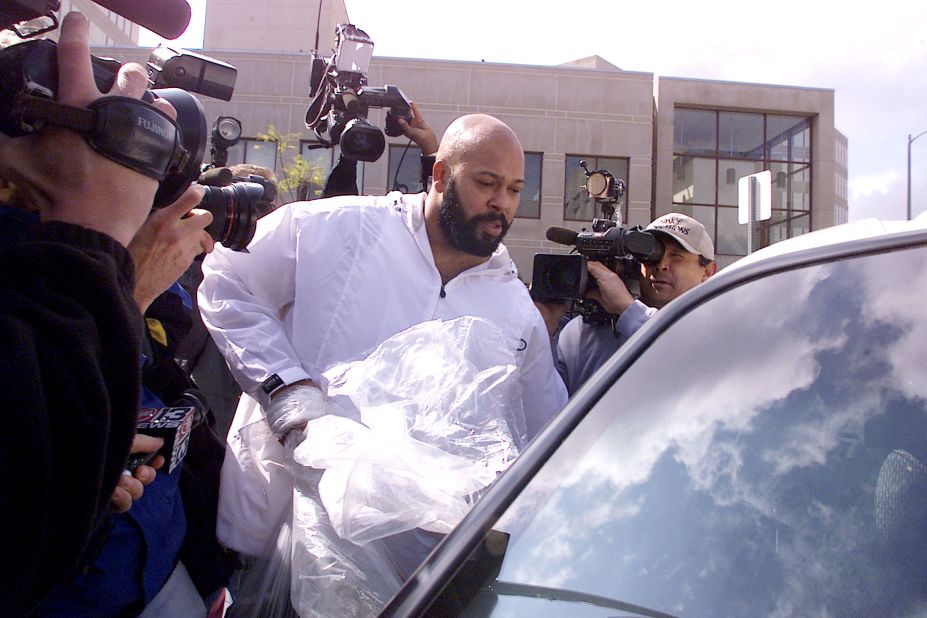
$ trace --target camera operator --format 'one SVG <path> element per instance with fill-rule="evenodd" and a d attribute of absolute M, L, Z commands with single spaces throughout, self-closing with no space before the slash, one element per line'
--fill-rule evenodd
<path fill-rule="evenodd" d="M 38 210 L 38 223 L 16 212 L 4 218 L 5 242 L 0 246 L 3 355 L 3 408 L 12 426 L 6 428 L 0 455 L 5 473 L 0 498 L 4 532 L 0 544 L 5 558 L 0 573 L 0 615 L 19 615 L 29 612 L 48 591 L 75 570 L 97 525 L 107 517 L 112 505 L 124 509 L 127 499 L 137 495 L 141 487 L 131 482 L 117 490 L 133 440 L 139 402 L 141 315 L 133 298 L 134 266 L 126 247 L 149 213 L 158 182 L 96 153 L 76 131 L 48 126 L 32 136 L 0 139 L 0 176 L 14 184 L 21 199 Z M 58 49 L 59 86 L 58 103 L 81 109 L 102 96 L 92 78 L 87 20 L 73 12 L 63 18 Z M 140 98 L 147 86 L 147 74 L 140 65 L 123 65 L 109 94 Z M 172 116 L 173 109 L 160 100 L 153 105 Z"/>
<path fill-rule="evenodd" d="M 152 606 L 169 615 L 205 615 L 205 606 L 180 558 L 187 535 L 189 510 L 199 506 L 196 502 L 184 503 L 180 487 L 189 467 L 186 457 L 183 466 L 170 473 L 162 468 L 154 477 L 142 495 L 134 499 L 130 509 L 111 517 L 95 538 L 94 549 L 83 557 L 80 570 L 51 591 L 38 606 L 37 614 L 45 616 L 98 615 L 134 615 Z M 193 184 L 174 203 L 153 211 L 128 246 L 136 267 L 137 279 L 134 294 L 147 326 L 142 348 L 143 359 L 141 408 L 161 408 L 176 401 L 177 394 L 164 395 L 158 383 L 150 378 L 152 365 L 173 360 L 157 353 L 159 342 L 176 335 L 175 327 L 153 310 L 167 304 L 189 324 L 192 305 L 188 296 L 183 310 L 182 290 L 175 282 L 198 254 L 212 250 L 214 242 L 205 229 L 212 221 L 212 214 L 194 207 L 201 202 L 205 189 Z M 212 456 L 221 458 L 221 449 Z M 190 451 L 194 450 L 191 433 Z M 198 530 L 199 541 L 205 536 Z M 163 605 L 166 598 L 172 605 Z M 148 436 L 136 435 L 137 440 Z"/>
<path fill-rule="evenodd" d="M 189 312 L 191 322 L 185 333 L 176 340 L 175 356 L 179 358 L 205 398 L 215 419 L 215 432 L 221 439 L 225 439 L 234 416 L 241 390 L 231 375 L 225 362 L 203 324 L 198 307 Z M 274 171 L 264 166 L 241 162 L 227 167 L 233 179 L 248 179 L 257 176 L 266 181 L 269 194 L 273 199 L 255 204 L 259 217 L 263 217 L 279 207 L 277 180 Z M 202 279 L 201 263 L 206 254 L 202 253 L 196 257 L 191 265 L 180 278 L 179 282 L 190 296 L 194 297 Z"/>
<path fill-rule="evenodd" d="M 184 482 L 192 475 L 189 464 L 170 475 L 155 472 L 164 462 L 159 455 L 150 466 L 140 465 L 131 475 L 123 474 L 111 498 L 112 515 L 96 529 L 78 570 L 46 595 L 34 611 L 42 616 L 107 615 L 138 612 L 150 605 L 175 614 L 193 615 L 206 612 L 202 600 L 183 567 L 177 564 L 189 542 L 196 548 L 196 562 L 204 564 L 205 577 L 200 577 L 215 589 L 215 581 L 223 577 L 209 571 L 219 571 L 207 560 L 209 534 L 214 540 L 215 518 L 214 508 L 208 528 L 195 530 L 195 535 L 185 534 L 190 525 L 186 517 L 191 509 L 202 511 L 201 479 L 194 477 L 196 499 L 183 506 L 180 497 Z M 176 333 L 176 324 L 165 325 L 146 311 L 164 302 L 173 308 L 180 307 L 183 301 L 171 303 L 169 299 L 183 293 L 174 282 L 198 254 L 212 250 L 214 241 L 204 229 L 212 220 L 211 213 L 194 208 L 203 198 L 204 188 L 194 184 L 173 204 L 151 213 L 128 247 L 135 265 L 136 283 L 133 295 L 148 324 L 144 358 L 142 408 L 161 408 L 166 400 L 173 402 L 177 395 L 165 398 L 149 379 L 150 363 L 171 360 L 154 354 L 155 341 Z M 132 453 L 156 453 L 163 444 L 163 439 L 137 434 L 133 439 Z M 212 466 L 214 503 L 218 492 L 218 466 L 223 450 L 218 438 L 214 438 L 215 446 L 208 455 L 217 463 Z M 32 206 L 15 191 L 13 197 L 21 216 L 28 217 Z M 184 312 L 188 326 L 192 303 L 187 296 Z M 195 445 L 191 434 L 191 450 L 201 450 L 202 440 Z M 161 603 L 162 598 L 170 599 L 167 607 Z M 177 605 L 185 598 L 187 605 Z"/>
<path fill-rule="evenodd" d="M 586 267 L 598 284 L 598 289 L 590 292 L 588 297 L 600 303 L 606 312 L 614 316 L 609 321 L 595 324 L 585 323 L 581 317 L 572 318 L 560 331 L 556 346 L 557 368 L 571 396 L 632 335 L 659 309 L 683 293 L 705 281 L 717 271 L 711 238 L 701 223 L 684 214 L 670 213 L 651 222 L 645 229 L 654 233 L 663 244 L 663 256 L 654 264 L 643 263 L 640 300 L 633 297 L 619 275 L 601 263 L 590 261 Z"/>

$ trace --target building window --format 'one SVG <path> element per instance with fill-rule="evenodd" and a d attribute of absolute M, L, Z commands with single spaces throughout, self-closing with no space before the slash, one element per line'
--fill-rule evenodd
<path fill-rule="evenodd" d="M 270 169 L 276 172 L 277 146 L 276 142 L 258 140 L 251 138 L 243 138 L 234 146 L 228 150 L 228 160 L 227 165 L 231 166 L 238 163 L 248 163 L 265 167 Z"/>
<path fill-rule="evenodd" d="M 603 213 L 594 200 L 588 196 L 585 188 L 586 180 L 586 174 L 579 161 L 585 161 L 590 173 L 599 170 L 608 170 L 613 176 L 624 181 L 628 187 L 627 191 L 624 197 L 624 207 L 621 213 L 622 221 L 627 221 L 627 206 L 630 189 L 628 182 L 629 158 L 574 155 L 567 154 L 565 160 L 564 216 L 564 220 L 583 221 L 590 221 L 594 218 L 601 217 Z"/>
<path fill-rule="evenodd" d="M 405 193 L 418 193 L 424 191 L 421 175 L 421 149 L 413 145 L 399 145 L 391 144 L 389 148 L 389 159 L 387 185 L 390 190 L 396 190 Z"/>
<path fill-rule="evenodd" d="M 300 153 L 302 157 L 308 164 L 307 173 L 297 189 L 296 199 L 302 201 L 320 198 L 325 184 L 333 166 L 333 152 L 332 148 L 318 147 L 318 142 L 300 142 Z"/>
<path fill-rule="evenodd" d="M 772 176 L 772 219 L 762 222 L 759 237 L 760 247 L 808 232 L 811 226 L 811 119 L 807 117 L 697 109 L 677 108 L 674 115 L 673 198 L 672 209 L 692 216 L 704 224 L 714 238 L 716 254 L 735 258 L 747 254 L 746 226 L 738 223 L 737 211 L 739 178 L 768 169 Z M 658 207 L 656 215 L 665 214 L 669 210 Z"/>
<path fill-rule="evenodd" d="M 525 152 L 525 184 L 522 190 L 516 217 L 538 219 L 540 218 L 543 153 L 533 152 Z"/>
<path fill-rule="evenodd" d="M 300 154 L 309 167 L 302 172 L 303 178 L 293 192 L 292 199 L 302 201 L 320 198 L 333 168 L 340 159 L 340 150 L 337 146 L 333 148 L 321 146 L 316 141 L 300 141 Z M 355 162 L 356 176 L 356 191 L 362 194 L 365 168 L 363 162 Z"/>

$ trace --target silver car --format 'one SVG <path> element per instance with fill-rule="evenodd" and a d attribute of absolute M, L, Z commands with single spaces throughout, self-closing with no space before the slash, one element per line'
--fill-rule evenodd
<path fill-rule="evenodd" d="M 742 260 L 665 307 L 597 373 L 477 504 L 384 610 L 383 616 L 910 616 L 927 614 L 927 215 L 916 221 L 891 224 L 871 220 L 833 228 L 780 243 Z"/>

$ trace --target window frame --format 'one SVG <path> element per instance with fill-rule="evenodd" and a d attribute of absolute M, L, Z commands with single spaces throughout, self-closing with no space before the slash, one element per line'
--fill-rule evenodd
<path fill-rule="evenodd" d="M 598 203 L 591 198 L 586 197 L 592 204 L 593 212 L 591 217 L 568 216 L 568 209 L 571 203 L 586 191 L 578 186 L 573 196 L 568 199 L 568 193 L 571 189 L 571 169 L 577 170 L 579 161 L 586 161 L 588 171 L 593 172 L 600 169 L 606 169 L 625 183 L 626 190 L 622 200 L 622 205 L 620 214 L 622 222 L 627 222 L 628 218 L 631 187 L 629 180 L 630 170 L 630 156 L 587 155 L 567 153 L 564 159 L 564 188 L 562 210 L 563 222 L 591 222 L 593 218 L 601 218 L 602 213 L 598 211 Z M 604 160 L 616 161 L 625 164 L 626 173 L 622 174 L 599 163 Z M 571 158 L 576 159 L 576 166 L 572 167 L 569 162 Z"/>
<path fill-rule="evenodd" d="M 716 245 L 716 256 L 739 258 L 747 253 L 729 253 L 718 249 L 719 221 L 731 219 L 730 215 L 722 217 L 721 209 L 737 209 L 737 204 L 721 203 L 722 163 L 727 162 L 759 165 L 764 171 L 785 165 L 786 170 L 785 187 L 781 187 L 787 198 L 784 206 L 774 207 L 786 222 L 786 239 L 802 234 L 801 229 L 813 230 L 813 173 L 814 169 L 813 134 L 813 117 L 794 114 L 677 106 L 674 110 L 674 116 L 680 112 L 714 113 L 715 126 L 714 132 L 715 144 L 712 155 L 705 149 L 691 152 L 684 148 L 680 150 L 675 129 L 672 160 L 673 164 L 672 210 L 656 209 L 656 217 L 672 211 L 690 214 L 687 210 L 696 207 L 707 207 L 715 209 L 714 226 L 710 227 L 703 221 Z M 721 114 L 748 114 L 762 117 L 763 134 L 762 157 L 734 157 L 721 151 Z M 695 188 L 694 194 L 700 199 L 689 201 L 677 201 L 676 180 L 678 161 L 687 157 L 714 161 L 713 187 Z M 785 159 L 772 156 L 774 146 L 770 138 L 770 118 L 793 118 L 797 121 L 789 129 L 799 129 L 789 134 Z M 807 208 L 795 208 L 792 199 L 792 165 L 807 171 Z M 792 136 L 807 132 L 807 160 L 792 158 L 793 146 Z M 769 246 L 771 237 L 770 221 L 760 221 L 758 225 L 758 247 Z M 729 183 L 731 170 L 736 170 L 736 164 L 724 169 L 723 180 Z M 807 216 L 807 225 L 793 227 L 791 222 L 801 220 Z M 774 173 L 774 192 L 779 177 Z M 707 194 L 713 194 L 712 200 L 707 199 Z"/>

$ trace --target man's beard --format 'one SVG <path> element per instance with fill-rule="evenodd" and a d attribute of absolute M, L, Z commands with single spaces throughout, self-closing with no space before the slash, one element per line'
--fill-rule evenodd
<path fill-rule="evenodd" d="M 500 244 L 510 225 L 502 213 L 494 212 L 479 214 L 467 219 L 457 194 L 455 178 L 451 178 L 448 182 L 447 190 L 443 194 L 442 201 L 439 212 L 439 225 L 444 235 L 452 247 L 467 254 L 482 257 L 490 257 Z M 499 236 L 484 235 L 479 232 L 479 225 L 486 221 L 491 222 L 498 221 L 502 227 Z"/>

